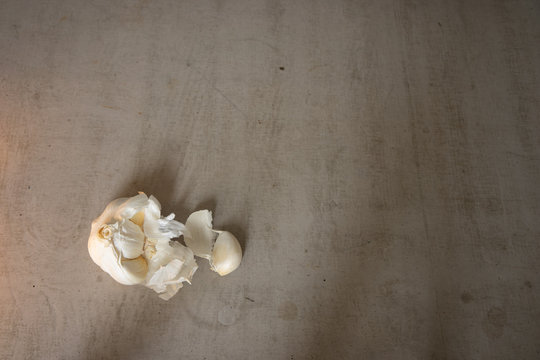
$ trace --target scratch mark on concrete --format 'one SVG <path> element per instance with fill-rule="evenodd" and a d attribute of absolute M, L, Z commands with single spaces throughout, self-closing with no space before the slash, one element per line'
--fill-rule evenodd
<path fill-rule="evenodd" d="M 247 120 L 250 120 L 249 116 L 228 97 L 227 96 L 223 91 L 218 88 L 200 71 L 190 66 L 191 69 L 201 76 L 201 78 L 207 82 L 213 90 L 217 92 L 219 94 L 236 110 Z"/>

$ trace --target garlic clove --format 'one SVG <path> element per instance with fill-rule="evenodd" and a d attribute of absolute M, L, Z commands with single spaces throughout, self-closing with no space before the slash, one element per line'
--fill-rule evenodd
<path fill-rule="evenodd" d="M 156 220 L 158 220 L 161 216 L 161 205 L 157 199 L 152 195 L 148 198 L 147 206 L 144 209 L 146 218 L 150 218 Z"/>
<path fill-rule="evenodd" d="M 163 238 L 159 230 L 159 225 L 158 221 L 161 216 L 161 205 L 154 196 L 150 196 L 147 206 L 144 209 L 144 220 L 143 229 L 145 234 L 148 238 L 152 238 L 156 239 Z"/>
<path fill-rule="evenodd" d="M 130 221 L 137 225 L 143 230 L 144 220 L 144 214 L 145 214 L 144 210 L 142 210 L 138 212 L 131 218 L 130 217 Z"/>
<path fill-rule="evenodd" d="M 144 246 L 144 257 L 148 260 L 150 260 L 156 253 L 156 241 L 155 239 L 147 238 L 146 239 Z"/>
<path fill-rule="evenodd" d="M 149 200 L 146 194 L 141 192 L 137 195 L 133 197 L 129 198 L 120 204 L 117 208 L 114 216 L 115 220 L 120 221 L 126 218 L 132 218 L 134 215 L 147 206 Z"/>
<path fill-rule="evenodd" d="M 94 226 L 94 230 L 89 238 L 88 247 L 89 253 L 93 261 L 104 271 L 110 275 L 113 279 L 122 284 L 127 285 L 134 285 L 144 282 L 148 270 L 145 259 L 141 257 L 134 259 L 121 259 L 119 252 L 115 248 L 111 239 L 102 238 L 98 233 L 99 229 Z"/>
<path fill-rule="evenodd" d="M 242 257 L 242 249 L 236 237 L 228 231 L 218 231 L 219 234 L 213 247 L 212 256 L 210 260 L 211 269 L 219 274 L 219 275 L 224 276 L 237 269 L 240 264 Z"/>
<path fill-rule="evenodd" d="M 131 284 L 138 284 L 143 283 L 146 277 L 148 270 L 148 266 L 146 260 L 141 256 L 134 259 L 121 259 L 121 267 L 124 273 L 125 278 L 127 278 Z"/>
<path fill-rule="evenodd" d="M 145 236 L 140 227 L 134 223 L 128 220 L 123 220 L 117 224 L 118 229 L 113 234 L 113 243 L 116 248 L 124 258 L 131 259 L 137 258 L 142 254 L 145 240 Z"/>
<path fill-rule="evenodd" d="M 191 214 L 186 221 L 185 227 L 184 238 L 185 243 L 193 252 L 197 256 L 209 259 L 211 258 L 213 244 L 217 234 L 212 229 L 212 215 L 211 211 L 205 210 L 200 210 Z"/>

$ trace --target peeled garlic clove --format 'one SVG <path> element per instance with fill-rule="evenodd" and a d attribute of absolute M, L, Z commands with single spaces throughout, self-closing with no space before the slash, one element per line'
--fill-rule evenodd
<path fill-rule="evenodd" d="M 226 231 L 218 231 L 219 234 L 213 247 L 212 256 L 210 260 L 211 269 L 219 274 L 219 275 L 224 276 L 237 269 L 240 264 L 242 257 L 242 250 L 238 241 L 234 235 Z"/>
<path fill-rule="evenodd" d="M 184 240 L 187 246 L 192 250 L 195 255 L 208 259 L 212 258 L 211 257 L 213 244 L 216 238 L 216 234 L 212 229 L 212 213 L 207 210 L 200 210 L 191 214 L 186 221 L 185 227 L 187 231 L 184 234 Z"/>

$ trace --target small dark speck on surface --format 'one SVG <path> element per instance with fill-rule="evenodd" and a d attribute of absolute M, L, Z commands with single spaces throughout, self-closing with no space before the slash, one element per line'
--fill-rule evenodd
<path fill-rule="evenodd" d="M 326 282 L 326 279 L 323 279 L 323 282 Z"/>
<path fill-rule="evenodd" d="M 466 304 L 470 303 L 473 299 L 473 297 L 470 293 L 466 292 L 463 292 L 461 295 L 461 301 Z"/>
<path fill-rule="evenodd" d="M 525 283 L 524 283 L 526 287 L 530 289 L 531 287 L 532 289 L 532 283 L 529 281 L 525 281 Z"/>
<path fill-rule="evenodd" d="M 31 186 L 26 187 L 29 189 L 31 189 Z"/>
<path fill-rule="evenodd" d="M 442 27 L 442 25 L 439 21 L 438 23 L 439 27 Z"/>
<path fill-rule="evenodd" d="M 282 66 L 278 68 L 282 71 L 284 71 L 285 68 Z"/>
<path fill-rule="evenodd" d="M 22 216 L 22 213 L 20 213 L 19 216 Z"/>
<path fill-rule="evenodd" d="M 245 299 L 251 302 L 256 302 L 254 300 L 248 297 L 245 297 Z"/>
<path fill-rule="evenodd" d="M 32 285 L 33 288 L 35 288 L 35 285 Z"/>

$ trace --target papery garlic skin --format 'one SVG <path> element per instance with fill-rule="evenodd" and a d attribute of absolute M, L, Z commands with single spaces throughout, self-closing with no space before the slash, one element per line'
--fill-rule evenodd
<path fill-rule="evenodd" d="M 219 234 L 213 247 L 212 256 L 210 263 L 212 270 L 218 273 L 219 275 L 224 276 L 237 269 L 240 264 L 242 257 L 242 249 L 236 237 L 228 231 L 218 231 Z"/>
<path fill-rule="evenodd" d="M 191 250 L 177 242 L 165 243 L 159 241 L 156 245 L 156 253 L 148 260 L 149 270 L 146 278 L 145 285 L 160 294 L 160 297 L 167 300 L 171 297 L 183 286 L 183 282 L 191 283 L 192 276 L 198 268 Z"/>
<path fill-rule="evenodd" d="M 217 235 L 212 229 L 212 212 L 207 210 L 200 210 L 191 214 L 186 221 L 185 226 L 187 230 L 184 235 L 184 240 L 187 246 L 192 250 L 195 255 L 206 259 L 210 259 L 212 255 L 212 248 Z"/>

